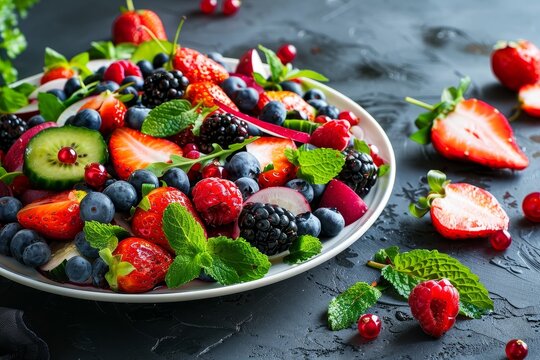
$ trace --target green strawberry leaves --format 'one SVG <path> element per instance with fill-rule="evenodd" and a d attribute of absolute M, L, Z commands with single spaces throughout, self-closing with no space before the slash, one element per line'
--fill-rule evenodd
<path fill-rule="evenodd" d="M 446 117 L 447 114 L 453 111 L 456 105 L 464 99 L 464 94 L 470 86 L 471 80 L 469 77 L 465 77 L 460 80 L 458 87 L 450 87 L 443 90 L 440 102 L 433 105 L 430 105 L 416 99 L 406 96 L 405 101 L 428 110 L 428 111 L 419 115 L 415 121 L 415 124 L 419 130 L 414 133 L 410 136 L 410 139 L 422 145 L 429 144 L 431 141 L 431 129 L 435 120 Z"/>
<path fill-rule="evenodd" d="M 375 304 L 382 294 L 378 289 L 364 282 L 358 282 L 336 297 L 332 299 L 328 307 L 328 325 L 330 329 L 334 331 L 344 329 L 350 326 L 358 320 L 359 316 L 365 312 L 369 308 Z"/>
<path fill-rule="evenodd" d="M 107 273 L 105 274 L 105 278 L 110 287 L 114 291 L 118 291 L 118 276 L 124 276 L 128 275 L 136 269 L 130 262 L 122 261 L 122 255 L 113 255 L 110 248 L 107 247 L 99 251 L 99 255 L 104 261 L 108 265 L 109 269 Z"/>
<path fill-rule="evenodd" d="M 416 204 L 412 202 L 409 206 L 409 212 L 414 216 L 418 218 L 422 217 L 430 211 L 432 201 L 437 198 L 444 197 L 445 195 L 445 188 L 451 181 L 446 179 L 446 175 L 440 171 L 436 170 L 430 170 L 427 175 L 427 179 L 430 191 L 427 197 L 420 197 Z"/>
<path fill-rule="evenodd" d="M 156 55 L 160 53 L 164 53 L 168 54 L 172 53 L 174 46 L 171 42 L 164 40 L 159 40 L 150 40 L 142 43 L 137 46 L 131 57 L 131 61 L 135 63 L 142 60 L 147 60 L 151 62 Z"/>
<path fill-rule="evenodd" d="M 313 184 L 326 184 L 338 175 L 341 171 L 345 163 L 345 159 L 342 153 L 337 150 L 326 148 L 319 148 L 307 151 L 303 149 L 291 149 L 289 148 L 285 150 L 285 154 L 288 160 L 293 164 L 299 167 L 297 172 L 297 176 Z"/>

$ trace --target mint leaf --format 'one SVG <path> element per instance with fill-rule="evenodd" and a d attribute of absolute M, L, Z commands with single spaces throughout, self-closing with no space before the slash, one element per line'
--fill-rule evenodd
<path fill-rule="evenodd" d="M 325 82 L 329 80 L 328 78 L 321 74 L 312 70 L 301 70 L 295 69 L 287 73 L 283 80 L 290 80 L 300 78 L 302 78 L 300 77 L 312 79 L 318 81 Z"/>
<path fill-rule="evenodd" d="M 88 52 L 84 52 L 74 56 L 70 61 L 69 64 L 72 67 L 78 69 L 84 76 L 89 75 L 93 72 L 92 71 L 88 69 L 87 64 L 89 61 L 89 54 Z"/>
<path fill-rule="evenodd" d="M 281 82 L 280 79 L 282 73 L 284 69 L 284 67 L 281 61 L 277 56 L 275 52 L 259 44 L 258 48 L 265 54 L 266 61 L 270 68 L 271 75 L 272 81 L 277 83 Z"/>
<path fill-rule="evenodd" d="M 28 105 L 28 100 L 26 95 L 14 89 L 5 86 L 0 88 L 0 112 L 5 113 L 10 113 L 14 112 L 27 105 Z"/>
<path fill-rule="evenodd" d="M 414 288 L 417 285 L 422 281 L 419 278 L 402 273 L 396 270 L 391 266 L 385 266 L 381 272 L 381 276 L 391 284 L 398 293 L 400 295 L 407 299 Z"/>
<path fill-rule="evenodd" d="M 391 246 L 391 247 L 384 249 L 380 249 L 374 256 L 374 261 L 383 264 L 393 263 L 394 259 L 397 254 L 399 254 L 399 247 L 397 246 Z"/>
<path fill-rule="evenodd" d="M 12 88 L 12 89 L 21 94 L 22 94 L 27 97 L 34 92 L 34 91 L 38 87 L 29 83 L 24 82 Z"/>
<path fill-rule="evenodd" d="M 0 57 L 0 85 L 3 85 L 8 84 L 13 82 L 17 79 L 18 73 L 17 69 L 13 67 L 13 66 L 12 62 L 6 59 L 1 59 Z"/>
<path fill-rule="evenodd" d="M 47 70 L 56 67 L 64 65 L 68 65 L 68 62 L 65 56 L 61 54 L 53 49 L 48 47 L 46 47 L 45 52 L 45 56 L 44 63 L 45 67 Z"/>
<path fill-rule="evenodd" d="M 386 164 L 383 164 L 379 166 L 377 171 L 377 175 L 379 178 L 387 174 L 387 173 L 390 169 L 390 165 Z"/>
<path fill-rule="evenodd" d="M 197 107 L 192 108 L 189 101 L 183 99 L 181 100 L 172 100 L 164 103 L 152 109 L 143 123 L 141 131 L 146 134 L 156 137 L 165 137 L 174 135 L 185 129 L 196 122 L 200 115 L 197 111 Z"/>
<path fill-rule="evenodd" d="M 141 60 L 147 60 L 151 62 L 155 56 L 159 53 L 163 53 L 170 54 L 173 48 L 173 44 L 165 40 L 158 40 L 160 41 L 153 40 L 140 43 L 133 53 L 131 60 L 132 62 L 136 63 Z"/>
<path fill-rule="evenodd" d="M 289 152 L 286 152 L 286 156 L 295 159 L 299 166 L 297 176 L 313 184 L 326 184 L 340 173 L 345 161 L 343 154 L 337 150 L 325 148 L 319 148 L 309 151 L 301 151 L 297 150 L 297 157 Z"/>
<path fill-rule="evenodd" d="M 224 236 L 209 238 L 207 244 L 208 252 L 212 258 L 211 264 L 205 267 L 206 272 L 213 278 L 221 284 L 228 285 L 248 281 L 260 279 L 267 273 L 271 265 L 266 255 L 262 254 L 259 250 L 241 238 L 233 240 Z"/>
<path fill-rule="evenodd" d="M 189 255 L 193 258 L 196 255 L 206 251 L 206 238 L 204 234 L 204 230 L 201 225 L 185 207 L 177 203 L 173 203 L 168 205 L 164 212 L 162 221 L 163 225 L 163 230 L 169 243 L 178 255 Z"/>
<path fill-rule="evenodd" d="M 167 287 L 172 288 L 176 288 L 182 285 L 191 281 L 199 276 L 201 270 L 201 266 L 197 258 L 193 258 L 188 255 L 177 255 L 171 264 L 166 274 L 165 280 Z"/>
<path fill-rule="evenodd" d="M 111 41 L 100 41 L 98 42 L 91 42 L 91 47 L 89 51 L 90 57 L 94 59 L 109 59 L 113 60 L 120 59 L 129 59 L 137 48 L 137 46 L 133 44 L 129 43 L 122 43 L 115 46 Z"/>
<path fill-rule="evenodd" d="M 303 262 L 321 253 L 322 248 L 322 244 L 320 240 L 316 237 L 308 235 L 302 235 L 293 241 L 289 249 L 289 255 L 285 256 L 284 262 L 291 264 L 295 264 Z"/>
<path fill-rule="evenodd" d="M 45 120 L 50 121 L 56 121 L 60 115 L 65 109 L 64 105 L 55 95 L 48 93 L 38 93 L 38 107 L 41 114 Z"/>
<path fill-rule="evenodd" d="M 375 304 L 382 294 L 379 290 L 364 282 L 358 282 L 344 292 L 333 299 L 328 306 L 328 325 L 331 330 L 340 330 L 349 327 L 356 322 L 361 315 L 369 308 Z"/>
<path fill-rule="evenodd" d="M 119 226 L 101 223 L 96 221 L 86 221 L 83 229 L 86 239 L 92 247 L 101 250 L 107 248 L 113 251 L 116 247 L 118 243 L 118 239 L 122 239 L 129 236 L 129 232 L 123 228 Z"/>
<path fill-rule="evenodd" d="M 354 149 L 361 153 L 370 154 L 371 154 L 371 149 L 368 144 L 364 140 L 360 140 L 356 138 L 354 138 L 353 145 Z"/>

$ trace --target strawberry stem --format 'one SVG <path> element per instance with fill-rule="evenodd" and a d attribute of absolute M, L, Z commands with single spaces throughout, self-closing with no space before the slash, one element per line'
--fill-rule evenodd
<path fill-rule="evenodd" d="M 512 109 L 513 111 L 512 115 L 508 117 L 509 122 L 512 122 L 518 119 L 520 116 L 522 112 L 522 108 L 518 105 Z"/>
<path fill-rule="evenodd" d="M 369 260 L 366 265 L 369 267 L 381 270 L 385 267 L 389 265 L 385 264 L 382 264 L 374 261 Z"/>
<path fill-rule="evenodd" d="M 135 11 L 135 6 L 134 8 L 133 0 L 126 0 L 126 4 L 128 11 Z"/>
<path fill-rule="evenodd" d="M 156 43 L 160 46 L 164 53 L 167 53 L 167 49 L 165 48 L 161 42 L 161 40 L 157 38 L 155 34 L 149 28 L 144 25 L 141 25 L 141 28 L 149 34 Z"/>
<path fill-rule="evenodd" d="M 435 107 L 419 100 L 409 97 L 405 97 L 405 101 L 409 103 L 423 108 L 427 110 L 432 111 L 436 108 Z"/>

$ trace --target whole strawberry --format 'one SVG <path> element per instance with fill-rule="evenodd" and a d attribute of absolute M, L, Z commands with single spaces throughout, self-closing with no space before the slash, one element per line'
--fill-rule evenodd
<path fill-rule="evenodd" d="M 152 36 L 150 35 L 149 31 L 158 39 L 163 40 L 167 40 L 167 36 L 162 22 L 158 15 L 154 12 L 146 9 L 140 10 L 135 10 L 132 0 L 127 0 L 126 3 L 127 7 L 115 20 L 113 24 L 112 31 L 113 42 L 116 44 L 123 43 L 132 43 L 137 45 L 143 42 L 152 40 Z"/>
<path fill-rule="evenodd" d="M 223 66 L 194 49 L 179 47 L 172 59 L 173 68 L 182 72 L 189 80 L 191 84 L 199 82 L 210 82 L 215 84 L 219 84 L 229 77 L 227 70 Z"/>
<path fill-rule="evenodd" d="M 214 226 L 218 226 L 234 222 L 238 217 L 242 209 L 243 198 L 242 194 L 236 185 L 232 181 L 218 178 L 207 178 L 198 182 L 194 187 L 192 191 L 193 201 L 196 209 L 208 225 Z"/>
<path fill-rule="evenodd" d="M 188 87 L 186 91 L 185 98 L 191 102 L 194 107 L 201 102 L 204 107 L 212 107 L 217 105 L 216 100 L 226 105 L 234 110 L 238 110 L 237 106 L 233 102 L 226 94 L 219 85 L 209 81 L 202 81 L 204 82 L 191 83 Z"/>
<path fill-rule="evenodd" d="M 350 137 L 349 129 L 351 124 L 345 120 L 333 120 L 317 128 L 311 135 L 310 144 L 324 148 L 330 148 L 341 151 L 345 149 L 349 143 Z"/>
<path fill-rule="evenodd" d="M 520 40 L 513 42 L 501 41 L 497 43 L 491 55 L 491 64 L 494 75 L 498 78 L 502 85 L 511 90 L 517 91 L 524 85 L 537 83 L 540 79 L 540 50 L 532 43 L 526 40 Z"/>
<path fill-rule="evenodd" d="M 459 294 L 456 288 L 445 278 L 440 280 L 431 280 L 423 282 L 417 285 L 411 293 L 408 300 L 412 315 L 418 320 L 422 329 L 425 333 L 434 337 L 440 337 L 450 329 L 452 328 L 459 312 Z"/>

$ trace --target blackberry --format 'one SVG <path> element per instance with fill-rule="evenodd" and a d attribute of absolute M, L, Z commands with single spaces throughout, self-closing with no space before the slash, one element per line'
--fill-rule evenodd
<path fill-rule="evenodd" d="M 220 113 L 219 114 L 215 113 L 207 118 L 203 123 L 200 129 L 199 146 L 202 152 L 207 153 L 212 152 L 212 144 L 216 143 L 223 147 L 227 147 L 231 144 L 243 142 L 249 135 L 248 132 L 248 124 L 244 121 L 229 113 L 224 114 Z"/>
<path fill-rule="evenodd" d="M 367 195 L 371 189 L 375 184 L 377 180 L 378 168 L 374 163 L 372 158 L 369 154 L 361 153 L 350 147 L 343 151 L 345 158 L 345 164 L 342 170 L 338 176 L 338 179 L 342 181 L 353 190 L 361 197 Z"/>
<path fill-rule="evenodd" d="M 276 205 L 260 203 L 248 203 L 244 205 L 238 221 L 240 232 L 240 236 L 258 249 L 263 253 L 267 255 L 274 255 L 288 249 L 293 241 L 297 238 L 297 226 L 294 215 L 288 211 Z"/>
<path fill-rule="evenodd" d="M 28 125 L 22 119 L 15 115 L 11 114 L 2 114 L 0 117 L 0 150 L 7 152 L 14 142 L 28 129 Z"/>
<path fill-rule="evenodd" d="M 170 71 L 157 71 L 153 73 L 144 80 L 142 102 L 146 107 L 153 108 L 167 101 L 181 98 L 185 95 L 185 91 L 189 84 L 189 80 L 183 75 L 183 73 L 177 70 Z"/>

